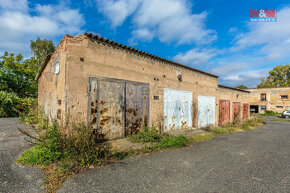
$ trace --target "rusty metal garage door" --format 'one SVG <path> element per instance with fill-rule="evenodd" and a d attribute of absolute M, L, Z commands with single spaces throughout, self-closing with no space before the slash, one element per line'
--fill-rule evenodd
<path fill-rule="evenodd" d="M 228 100 L 219 100 L 219 125 L 222 125 L 230 121 L 230 101 Z"/>
<path fill-rule="evenodd" d="M 149 84 L 128 81 L 115 79 L 99 78 L 89 78 L 89 98 L 88 121 L 90 125 L 98 135 L 98 139 L 103 140 L 107 139 L 109 140 L 123 138 L 128 135 L 137 130 L 143 126 L 148 124 L 149 110 Z"/>
<path fill-rule="evenodd" d="M 241 106 L 240 102 L 233 102 L 233 121 L 234 123 L 239 121 L 240 119 L 241 109 L 240 105 Z"/>
<path fill-rule="evenodd" d="M 142 128 L 143 126 L 147 126 L 148 122 L 149 108 L 149 84 L 145 84 L 132 82 L 126 82 L 126 124 L 125 128 L 126 132 L 126 136 L 130 135 Z"/>
<path fill-rule="evenodd" d="M 248 119 L 249 115 L 249 104 L 244 103 L 243 106 L 243 119 Z"/>
<path fill-rule="evenodd" d="M 123 122 L 124 112 L 124 86 L 122 82 L 113 81 L 107 80 L 100 80 L 99 83 L 99 87 L 98 91 L 99 97 L 99 101 L 98 105 L 99 113 L 98 126 L 100 130 L 105 136 L 105 137 L 109 139 L 113 139 L 122 138 L 124 134 L 123 133 L 123 126 L 124 120 Z"/>
<path fill-rule="evenodd" d="M 209 126 L 215 124 L 215 97 L 211 96 L 198 96 L 198 127 L 200 128 Z"/>
<path fill-rule="evenodd" d="M 164 91 L 164 131 L 167 131 L 173 129 L 179 129 L 183 128 L 192 127 L 192 92 L 189 91 L 177 90 L 165 88 Z"/>

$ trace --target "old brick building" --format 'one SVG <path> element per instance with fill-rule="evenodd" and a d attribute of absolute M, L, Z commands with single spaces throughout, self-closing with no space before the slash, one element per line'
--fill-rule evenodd
<path fill-rule="evenodd" d="M 250 113 L 242 113 L 243 105 L 249 102 L 247 97 L 249 93 L 245 91 L 228 87 L 217 86 L 218 76 L 205 72 L 143 52 L 103 38 L 89 34 L 73 36 L 65 35 L 59 44 L 54 54 L 47 57 L 37 76 L 38 84 L 38 102 L 50 119 L 57 119 L 68 125 L 75 122 L 85 122 L 102 133 L 109 139 L 123 138 L 145 125 L 150 126 L 155 125 L 166 131 L 173 129 L 177 129 L 215 125 L 219 123 L 220 99 L 229 101 L 230 105 L 229 113 L 233 111 L 232 106 L 235 101 L 235 113 L 241 113 L 235 116 L 247 118 Z M 232 121 L 234 114 L 230 113 L 222 122 Z"/>
<path fill-rule="evenodd" d="M 246 89 L 244 90 L 250 91 L 250 106 L 251 112 L 256 113 L 264 113 L 266 109 L 267 110 L 271 110 L 275 112 L 281 113 L 282 111 L 290 109 L 290 87 L 281 87 L 277 88 L 262 88 Z"/>

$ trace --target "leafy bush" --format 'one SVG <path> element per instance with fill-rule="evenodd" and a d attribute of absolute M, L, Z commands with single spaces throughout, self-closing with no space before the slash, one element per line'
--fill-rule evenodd
<path fill-rule="evenodd" d="M 178 148 L 182 147 L 188 144 L 189 142 L 188 138 L 187 138 L 184 136 L 165 136 L 163 140 L 153 146 L 153 149 L 157 149 L 174 148 L 172 147 Z"/>
<path fill-rule="evenodd" d="M 21 114 L 25 114 L 29 113 L 31 109 L 35 108 L 37 105 L 37 98 L 30 98 L 26 97 L 28 98 L 20 98 L 19 102 L 16 107 L 17 111 L 18 109 L 18 114 L 21 115 Z"/>
<path fill-rule="evenodd" d="M 93 165 L 100 164 L 104 160 L 108 159 L 111 155 L 110 146 L 106 144 L 100 144 L 93 133 L 91 129 L 84 124 L 75 125 L 70 132 L 64 132 L 63 128 L 59 127 L 55 122 L 52 127 L 47 124 L 44 124 L 42 130 L 36 129 L 35 130 L 40 136 L 35 137 L 23 130 L 19 129 L 22 133 L 29 137 L 30 137 L 30 141 L 36 145 L 30 149 L 24 152 L 20 157 L 18 161 L 21 163 L 33 165 L 46 165 L 50 163 L 64 159 L 69 159 L 75 161 L 82 166 Z M 43 118 L 37 118 L 38 122 L 39 120 L 46 121 Z"/>
<path fill-rule="evenodd" d="M 76 160 L 79 164 L 83 166 L 99 164 L 103 162 L 101 161 L 109 158 L 111 153 L 110 149 L 111 149 L 110 145 L 106 144 L 100 144 L 98 140 L 94 134 L 93 130 L 89 128 L 84 124 L 78 124 L 73 127 L 69 134 L 62 134 L 60 143 L 61 147 L 63 153 L 72 159 Z"/>
<path fill-rule="evenodd" d="M 264 114 L 261 115 L 270 116 L 275 116 L 280 114 L 271 110 L 265 110 Z"/>
<path fill-rule="evenodd" d="M 137 133 L 132 135 L 128 137 L 129 141 L 137 143 L 157 142 L 160 142 L 162 138 L 162 135 L 158 133 L 158 130 L 154 127 L 151 128 L 147 127 L 142 127 L 144 128 Z"/>
<path fill-rule="evenodd" d="M 20 100 L 16 94 L 14 93 L 4 92 L 6 91 L 0 91 L 0 117 L 14 117 L 18 115 L 16 107 L 19 104 Z"/>
<path fill-rule="evenodd" d="M 62 153 L 60 150 L 58 143 L 59 143 L 59 129 L 56 123 L 49 127 L 49 128 L 45 134 L 39 137 L 35 137 L 20 129 L 23 133 L 27 134 L 32 140 L 36 140 L 36 142 L 31 142 L 36 144 L 31 148 L 22 153 L 18 160 L 18 162 L 25 164 L 32 165 L 47 165 L 56 161 L 58 161 L 61 159 Z"/>
<path fill-rule="evenodd" d="M 3 91 L 0 91 L 0 117 L 14 117 L 18 116 L 23 113 L 27 113 L 31 106 L 32 106 L 35 104 L 36 104 L 37 99 L 33 98 L 19 98 L 15 93 Z"/>

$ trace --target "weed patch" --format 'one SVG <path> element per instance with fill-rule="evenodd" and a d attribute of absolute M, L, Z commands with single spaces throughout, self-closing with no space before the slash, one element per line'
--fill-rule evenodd
<path fill-rule="evenodd" d="M 139 143 L 156 142 L 160 142 L 162 138 L 162 135 L 158 133 L 158 130 L 154 127 L 151 128 L 147 127 L 142 127 L 144 128 L 137 133 L 133 135 L 128 137 L 128 140 L 135 143 Z"/>
<path fill-rule="evenodd" d="M 241 121 L 237 123 L 231 123 L 224 125 L 221 127 L 214 128 L 210 128 L 210 132 L 211 132 L 216 135 L 223 134 L 235 133 L 235 132 L 243 130 L 247 130 L 252 129 L 256 127 L 262 125 L 260 124 L 265 124 L 264 120 L 259 116 L 260 117 L 254 117 L 247 120 Z"/>
<path fill-rule="evenodd" d="M 192 141 L 193 140 L 196 142 L 201 142 L 212 139 L 214 136 L 212 133 L 205 133 L 197 135 L 196 135 L 192 137 Z"/>
<path fill-rule="evenodd" d="M 266 116 L 276 116 L 281 114 L 276 112 L 275 112 L 271 110 L 265 110 L 264 114 L 260 114 Z"/>

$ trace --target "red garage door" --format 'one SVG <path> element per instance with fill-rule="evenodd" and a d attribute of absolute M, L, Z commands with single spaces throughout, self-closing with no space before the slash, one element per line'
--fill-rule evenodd
<path fill-rule="evenodd" d="M 241 107 L 240 109 L 241 103 L 239 102 L 233 102 L 233 121 L 234 123 L 239 121 L 241 117 Z"/>
<path fill-rule="evenodd" d="M 249 115 L 249 104 L 244 103 L 243 106 L 243 119 L 248 119 Z"/>
<path fill-rule="evenodd" d="M 228 100 L 219 100 L 219 125 L 222 125 L 230 121 L 230 101 Z"/>

